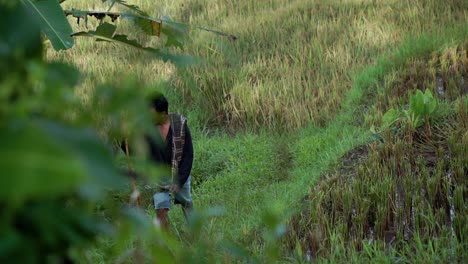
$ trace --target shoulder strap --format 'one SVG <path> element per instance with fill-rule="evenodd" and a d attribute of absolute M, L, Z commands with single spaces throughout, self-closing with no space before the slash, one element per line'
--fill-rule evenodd
<path fill-rule="evenodd" d="M 185 141 L 185 134 L 184 127 L 186 122 L 186 118 L 181 115 L 174 113 L 169 113 L 171 123 L 172 139 L 172 175 L 174 181 L 174 177 L 177 177 L 178 169 L 182 157 Z"/>

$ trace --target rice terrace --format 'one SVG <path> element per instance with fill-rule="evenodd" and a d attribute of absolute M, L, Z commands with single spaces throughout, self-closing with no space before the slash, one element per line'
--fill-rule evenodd
<path fill-rule="evenodd" d="M 0 263 L 468 263 L 468 2 L 459 0 L 203 0 L 0 0 Z"/>

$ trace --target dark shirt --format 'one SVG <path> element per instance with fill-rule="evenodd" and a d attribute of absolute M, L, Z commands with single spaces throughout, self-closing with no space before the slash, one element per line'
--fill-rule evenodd
<path fill-rule="evenodd" d="M 170 127 L 165 141 L 161 143 L 156 142 L 156 141 L 149 137 L 145 137 L 149 147 L 149 153 L 150 157 L 155 163 L 168 165 L 170 168 L 172 165 L 172 150 L 173 146 L 172 141 L 172 130 Z M 191 135 L 190 131 L 186 123 L 184 124 L 185 136 L 184 148 L 183 151 L 182 158 L 179 164 L 178 173 L 178 184 L 181 188 L 185 183 L 190 175 L 191 170 L 193 161 L 193 147 Z"/>

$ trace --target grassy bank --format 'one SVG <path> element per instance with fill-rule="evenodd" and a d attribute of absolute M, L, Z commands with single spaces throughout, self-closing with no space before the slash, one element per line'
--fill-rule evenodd
<path fill-rule="evenodd" d="M 440 36 L 431 36 L 432 43 L 440 43 L 427 49 L 416 49 L 412 52 L 406 52 L 404 57 L 398 55 L 407 47 L 430 46 L 427 38 L 408 41 L 388 56 L 382 57 L 376 65 L 367 69 L 357 76 L 355 89 L 364 88 L 365 109 L 367 110 L 362 119 L 375 130 L 372 142 L 354 149 L 345 155 L 334 169 L 322 175 L 321 181 L 310 191 L 306 209 L 293 217 L 287 242 L 291 251 L 298 246 L 313 257 L 324 258 L 332 262 L 351 262 L 360 263 L 378 259 L 384 262 L 418 262 L 422 263 L 443 261 L 466 262 L 466 255 L 462 249 L 466 247 L 465 228 L 461 224 L 466 218 L 465 206 L 467 161 L 466 132 L 466 116 L 468 105 L 466 97 L 468 90 L 464 80 L 467 69 L 467 40 L 456 36 L 464 35 L 453 34 Z M 416 126 L 414 116 L 402 113 L 411 113 L 414 104 L 409 102 L 416 89 L 429 89 L 434 95 L 438 105 L 435 112 L 422 123 Z M 392 123 L 388 123 L 390 111 L 400 111 Z"/>

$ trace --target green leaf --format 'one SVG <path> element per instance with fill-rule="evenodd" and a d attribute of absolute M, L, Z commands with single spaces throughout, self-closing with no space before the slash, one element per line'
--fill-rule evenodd
<path fill-rule="evenodd" d="M 106 41 L 126 45 L 143 50 L 143 51 L 150 52 L 156 58 L 161 59 L 166 62 L 170 61 L 174 63 L 179 66 L 183 66 L 193 64 L 197 62 L 190 56 L 182 55 L 175 55 L 168 53 L 162 52 L 161 50 L 149 47 L 144 47 L 143 45 L 132 39 L 128 39 L 128 36 L 124 35 L 117 34 L 112 37 L 102 36 L 104 35 L 99 35 L 97 31 L 89 31 L 87 32 L 83 31 L 79 32 L 73 34 L 73 36 L 78 36 L 93 37 L 101 41 Z"/>
<path fill-rule="evenodd" d="M 72 153 L 53 141 L 49 136 L 36 126 L 30 123 L 15 121 L 10 121 L 7 126 L 0 129 L 0 169 L 2 172 L 2 177 L 0 177 L 0 199 L 16 203 L 20 203 L 25 200 L 33 198 L 54 196 L 71 192 L 80 183 L 84 180 L 84 172 L 83 168 L 78 160 L 74 158 Z"/>
<path fill-rule="evenodd" d="M 166 35 L 167 36 L 167 40 L 165 45 L 168 47 L 174 46 L 175 47 L 183 48 L 183 41 L 184 43 L 187 36 L 188 27 L 186 24 L 174 22 L 169 20 L 163 20 L 163 24 L 161 29 L 162 33 Z"/>
<path fill-rule="evenodd" d="M 417 90 L 416 94 L 410 96 L 410 108 L 411 112 L 415 114 L 418 117 L 422 117 L 420 116 L 424 115 L 424 108 L 425 110 L 424 103 L 424 95 L 421 90 Z"/>
<path fill-rule="evenodd" d="M 160 36 L 162 26 L 162 22 L 146 17 L 135 16 L 134 19 L 135 24 L 144 32 L 148 35 L 153 36 Z M 129 17 L 127 16 L 123 16 L 127 18 Z"/>
<path fill-rule="evenodd" d="M 436 100 L 429 89 L 426 89 L 425 94 L 425 114 L 429 116 L 433 114 L 437 107 L 437 102 Z"/>
<path fill-rule="evenodd" d="M 125 180 L 116 168 L 110 149 L 103 145 L 97 135 L 90 129 L 81 129 L 68 127 L 44 120 L 42 121 L 37 121 L 38 126 L 49 135 L 53 138 L 56 143 L 62 146 L 79 161 L 85 170 L 85 174 L 88 176 L 84 186 L 81 189 L 81 193 L 91 198 L 100 198 L 100 194 L 103 194 L 103 189 L 110 188 L 116 189 L 124 187 Z"/>
<path fill-rule="evenodd" d="M 416 94 L 411 96 L 410 97 L 410 109 L 413 114 L 419 119 L 422 119 L 430 117 L 433 114 L 437 107 L 437 102 L 436 100 L 429 89 L 426 89 L 424 93 L 420 90 L 417 90 Z"/>
<path fill-rule="evenodd" d="M 146 34 L 152 36 L 160 36 L 163 23 L 162 20 L 149 17 L 143 12 L 136 14 L 125 13 L 113 12 L 95 11 L 75 10 L 65 10 L 64 12 L 66 16 L 71 15 L 78 19 L 85 19 L 89 16 L 94 17 L 101 20 L 107 16 L 114 22 L 117 18 L 130 20 Z"/>
<path fill-rule="evenodd" d="M 101 36 L 108 38 L 112 38 L 116 30 L 116 26 L 106 22 L 97 27 L 95 34 Z"/>
<path fill-rule="evenodd" d="M 165 34 L 170 38 L 166 44 L 168 46 L 177 45 L 181 45 L 187 36 L 189 28 L 187 24 L 172 21 L 168 18 L 163 18 L 161 19 L 149 17 L 149 15 L 142 11 L 137 11 L 137 14 L 116 12 L 94 11 L 78 10 L 72 9 L 74 10 L 64 10 L 65 16 L 71 15 L 78 19 L 78 24 L 81 18 L 87 20 L 87 16 L 95 17 L 100 20 L 101 20 L 107 16 L 111 18 L 112 22 L 119 18 L 133 20 L 135 23 L 142 31 L 151 36 L 160 36 L 161 32 Z M 194 28 L 212 33 L 220 36 L 227 37 L 232 40 L 235 40 L 239 37 L 228 33 L 222 32 L 204 27 L 194 27 Z"/>
<path fill-rule="evenodd" d="M 239 245 L 229 241 L 224 241 L 221 245 L 224 250 L 231 256 L 236 258 L 237 259 L 241 260 L 246 263 L 259 263 L 259 262 L 255 257 L 251 256 L 250 252 L 247 249 L 240 246 Z"/>
<path fill-rule="evenodd" d="M 54 49 L 57 50 L 70 49 L 74 44 L 74 40 L 71 36 L 73 31 L 68 21 L 65 16 L 62 8 L 57 0 L 42 0 L 38 1 L 28 0 L 22 0 L 22 2 L 30 12 L 31 16 L 36 17 L 40 26 L 41 26 L 42 30 L 51 42 Z"/>
<path fill-rule="evenodd" d="M 385 113 L 382 119 L 382 128 L 385 128 L 390 126 L 394 123 L 399 119 L 399 112 L 393 108 L 391 108 Z"/>
<path fill-rule="evenodd" d="M 36 58 L 42 55 L 42 44 L 40 36 L 40 28 L 36 24 L 34 20 L 22 5 L 18 5 L 13 7 L 1 7 L 2 9 L 0 17 L 0 70 L 3 74 L 7 75 L 3 68 L 11 70 L 11 59 L 18 59 L 18 52 L 24 52 L 23 56 L 29 58 Z"/>

